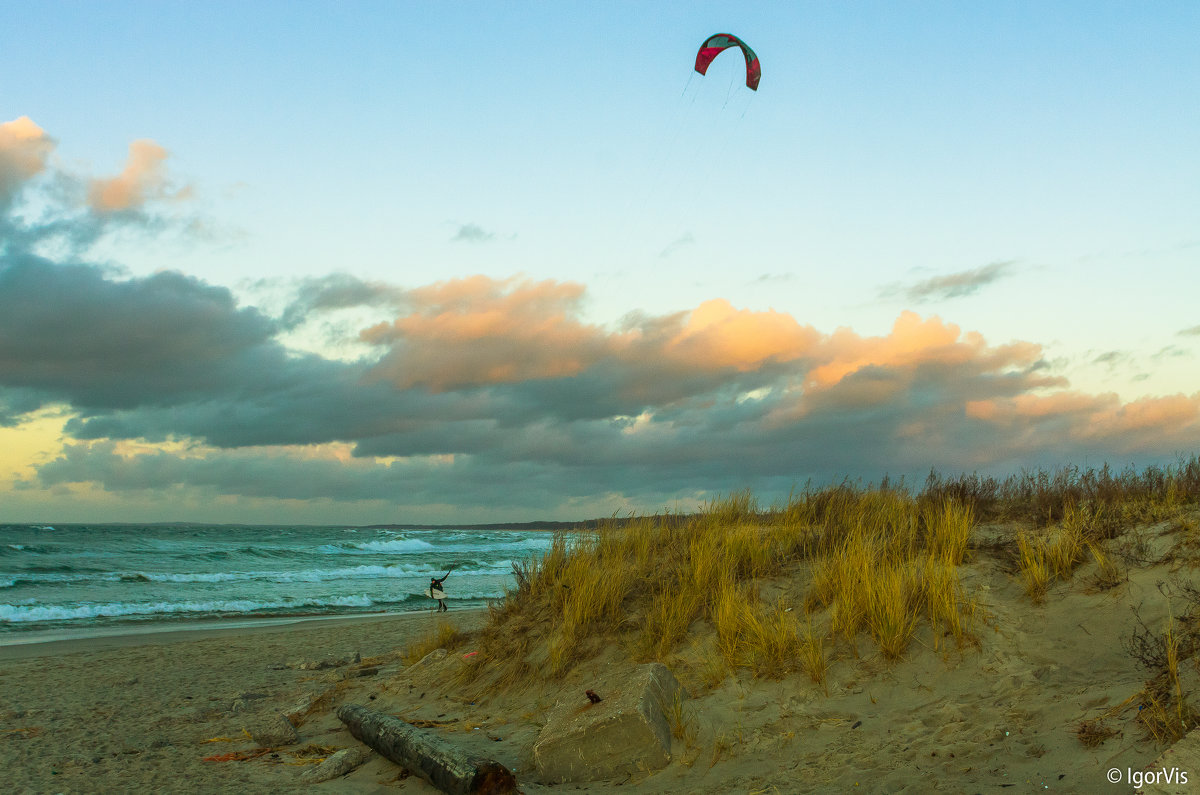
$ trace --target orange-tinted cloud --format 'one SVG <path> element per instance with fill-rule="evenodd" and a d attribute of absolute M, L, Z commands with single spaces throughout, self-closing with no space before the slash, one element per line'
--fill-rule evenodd
<path fill-rule="evenodd" d="M 768 362 L 791 362 L 810 354 L 817 345 L 821 336 L 813 327 L 800 324 L 789 315 L 771 310 L 763 312 L 736 309 L 724 298 L 704 302 L 688 314 L 681 328 L 665 344 L 662 351 L 665 356 L 688 362 L 700 368 L 731 368 L 742 372 L 758 368 Z"/>
<path fill-rule="evenodd" d="M 1015 432 L 1029 433 L 1039 428 L 1053 426 L 1059 439 L 1102 442 L 1117 448 L 1158 440 L 1178 439 L 1181 447 L 1185 446 L 1200 433 L 1200 394 L 1146 397 L 1123 404 L 1115 394 L 1088 395 L 1073 390 L 1047 395 L 1028 394 L 968 402 L 966 406 L 967 416 Z"/>
<path fill-rule="evenodd" d="M 0 123 L 0 205 L 4 204 L 14 196 L 21 185 L 45 169 L 47 160 L 55 145 L 53 140 L 35 123 L 28 116 L 22 116 L 12 121 Z"/>
<path fill-rule="evenodd" d="M 821 352 L 822 363 L 813 369 L 809 377 L 810 385 L 818 388 L 832 386 L 851 374 L 871 366 L 898 367 L 904 368 L 926 363 L 940 363 L 950 365 L 965 365 L 972 362 L 992 371 L 1008 366 L 1026 367 L 1036 362 L 1041 356 L 1041 347 L 1031 343 L 1016 343 L 990 349 L 981 335 L 975 332 L 962 333 L 957 325 L 945 323 L 935 316 L 924 320 L 914 312 L 905 311 L 896 320 L 889 336 L 863 338 L 850 329 L 839 329 L 827 338 Z"/>
<path fill-rule="evenodd" d="M 562 377 L 578 374 L 600 356 L 606 341 L 600 328 L 584 324 L 574 317 L 583 293 L 582 285 L 548 281 L 538 282 L 508 280 L 498 281 L 477 275 L 412 290 L 408 296 L 412 313 L 362 331 L 361 340 L 374 344 L 391 346 L 391 351 L 377 369 L 377 374 L 405 388 L 420 384 L 436 391 L 474 385 L 509 383 L 531 379 Z"/>
<path fill-rule="evenodd" d="M 122 172 L 115 177 L 91 180 L 88 193 L 88 203 L 95 210 L 101 212 L 114 212 L 139 209 L 149 200 L 169 198 L 186 198 L 190 193 L 189 187 L 170 191 L 166 174 L 165 161 L 169 155 L 166 149 L 149 139 L 139 139 L 129 145 L 129 156 Z"/>
<path fill-rule="evenodd" d="M 934 316 L 925 320 L 911 312 L 902 313 L 887 336 L 863 337 L 846 328 L 826 335 L 783 312 L 737 309 L 724 299 L 706 301 L 691 311 L 659 316 L 637 316 L 616 330 L 581 321 L 584 286 L 552 281 L 498 280 L 477 276 L 408 291 L 405 315 L 361 332 L 362 340 L 388 349 L 374 374 L 404 389 L 417 386 L 439 391 L 604 373 L 597 383 L 632 400 L 659 404 L 738 382 L 739 388 L 758 389 L 773 382 L 794 395 L 774 410 L 778 421 L 788 421 L 828 403 L 864 406 L 884 403 L 914 386 L 920 366 L 941 367 L 943 380 L 978 378 L 981 374 L 1010 380 L 1004 384 L 977 387 L 988 397 L 1057 383 L 1029 372 L 1041 357 L 1041 346 L 1021 342 L 992 347 L 977 333 L 966 333 Z"/>

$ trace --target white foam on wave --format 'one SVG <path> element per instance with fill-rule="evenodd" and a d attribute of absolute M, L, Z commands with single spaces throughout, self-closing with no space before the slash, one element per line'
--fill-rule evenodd
<path fill-rule="evenodd" d="M 428 566 L 416 564 L 394 564 L 390 565 L 365 565 L 293 571 L 274 570 L 256 571 L 166 573 L 162 572 L 128 571 L 93 573 L 22 573 L 9 580 L 7 572 L 0 581 L 0 588 L 12 587 L 19 581 L 24 584 L 65 584 L 91 582 L 103 582 L 214 583 L 255 581 L 286 583 L 320 582 L 345 579 L 395 579 L 409 577 L 423 577 L 436 571 Z M 510 560 L 491 563 L 481 563 L 455 570 L 455 577 L 494 574 L 511 571 Z"/>
<path fill-rule="evenodd" d="M 269 602 L 244 600 L 137 603 L 87 603 L 75 605 L 23 605 L 0 604 L 0 623 L 14 623 L 144 615 L 144 616 L 203 613 L 251 613 L 274 609 L 316 607 L 370 607 L 376 603 L 367 595 L 353 595 L 326 599 L 311 599 Z"/>
<path fill-rule="evenodd" d="M 328 544 L 318 547 L 317 551 L 329 554 L 366 554 L 414 552 L 433 548 L 434 544 L 418 539 L 397 539 L 384 541 L 373 541 L 349 544 Z"/>
<path fill-rule="evenodd" d="M 427 568 L 410 565 L 362 565 L 362 566 L 294 571 L 223 572 L 205 573 L 158 573 L 130 572 L 122 575 L 123 579 L 141 578 L 152 582 L 209 583 L 247 581 L 298 582 L 321 582 L 329 580 L 374 578 L 400 578 L 429 573 Z"/>

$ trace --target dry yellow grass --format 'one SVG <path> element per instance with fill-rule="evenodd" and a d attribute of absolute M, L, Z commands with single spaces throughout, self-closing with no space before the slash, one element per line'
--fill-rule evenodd
<path fill-rule="evenodd" d="M 864 635 L 888 660 L 903 656 L 922 621 L 928 621 L 939 643 L 944 635 L 960 646 L 969 641 L 973 614 L 963 596 L 956 569 L 966 557 L 973 518 L 972 510 L 951 499 L 919 500 L 899 491 L 840 488 L 805 494 L 772 511 L 762 511 L 747 491 L 710 503 L 702 513 L 688 517 L 648 517 L 587 532 L 559 535 L 544 556 L 517 567 L 518 589 L 494 606 L 478 664 L 508 679 L 519 660 L 557 677 L 616 638 L 639 659 L 667 659 L 700 623 L 714 633 L 723 666 L 773 678 L 801 670 L 817 683 L 823 683 L 828 663 L 826 645 L 841 646 L 857 654 Z M 790 602 L 760 600 L 758 583 L 791 581 L 809 617 L 805 629 Z M 522 633 L 531 641 L 518 654 L 511 638 Z M 701 678 L 711 682 L 719 677 L 715 668 Z"/>
<path fill-rule="evenodd" d="M 1200 460 L 1192 459 L 1176 469 L 1114 475 L 1109 469 L 1027 473 L 1002 483 L 977 477 L 946 481 L 933 476 L 917 497 L 897 488 L 864 489 L 848 484 L 793 495 L 784 506 L 764 510 L 748 490 L 709 503 L 695 516 L 665 515 L 610 522 L 590 531 L 559 534 L 542 557 L 516 565 L 517 588 L 493 605 L 470 675 L 494 683 L 515 681 L 531 670 L 559 677 L 602 649 L 623 649 L 636 659 L 679 659 L 679 649 L 695 637 L 711 637 L 712 654 L 689 663 L 692 678 L 713 687 L 733 669 L 773 678 L 797 670 L 821 685 L 830 660 L 841 654 L 877 653 L 889 661 L 902 657 L 926 626 L 936 650 L 977 645 L 975 626 L 982 611 L 960 582 L 960 568 L 971 554 L 971 534 L 980 516 L 1018 518 L 1028 527 L 1016 537 L 1018 574 L 1032 602 L 1041 603 L 1055 580 L 1068 581 L 1089 557 L 1097 563 L 1096 584 L 1105 588 L 1123 581 L 1123 570 L 1103 550 L 1129 517 L 1176 516 L 1200 494 Z M 787 599 L 761 599 L 764 591 L 787 593 Z"/>
<path fill-rule="evenodd" d="M 1017 537 L 1019 569 L 1027 594 L 1035 605 L 1042 603 L 1049 587 L 1052 574 L 1051 566 L 1048 560 L 1045 542 L 1040 539 L 1031 538 L 1028 533 L 1020 532 Z"/>
<path fill-rule="evenodd" d="M 438 622 L 437 626 L 423 638 L 406 649 L 401 658 L 410 665 L 419 661 L 432 651 L 440 648 L 453 649 L 465 639 L 465 635 L 453 624 L 444 620 Z"/>

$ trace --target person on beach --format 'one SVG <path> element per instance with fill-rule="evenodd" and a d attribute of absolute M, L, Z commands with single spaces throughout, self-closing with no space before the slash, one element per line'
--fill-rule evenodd
<path fill-rule="evenodd" d="M 438 601 L 438 607 L 437 612 L 449 611 L 445 603 L 445 593 L 442 584 L 452 571 L 452 568 L 441 578 L 431 578 L 431 583 L 429 593 L 432 598 Z"/>

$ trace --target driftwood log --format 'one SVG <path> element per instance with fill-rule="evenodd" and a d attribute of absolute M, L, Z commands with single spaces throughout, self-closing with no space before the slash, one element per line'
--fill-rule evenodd
<path fill-rule="evenodd" d="M 448 795 L 503 795 L 514 792 L 517 784 L 514 775 L 502 764 L 467 753 L 435 734 L 418 728 L 399 719 L 355 704 L 344 704 L 336 715 L 349 729 L 353 736 L 393 762 L 415 773 Z"/>

